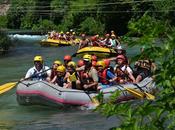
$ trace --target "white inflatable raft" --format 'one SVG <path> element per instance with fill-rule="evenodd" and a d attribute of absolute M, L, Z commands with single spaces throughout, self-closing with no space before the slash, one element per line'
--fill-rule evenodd
<path fill-rule="evenodd" d="M 44 81 L 23 81 L 17 85 L 17 89 L 16 92 L 17 96 L 17 100 L 20 105 L 41 105 L 58 106 L 71 105 L 75 105 L 79 106 L 91 104 L 93 100 L 92 99 L 99 93 L 95 92 L 89 92 L 81 90 L 69 89 L 65 89 L 56 85 L 54 85 Z M 127 97 L 131 97 L 133 98 L 133 96 L 127 91 L 126 91 L 125 87 L 129 88 L 133 88 L 139 91 L 142 89 L 143 91 L 150 92 L 155 88 L 155 84 L 153 83 L 151 78 L 147 78 L 143 80 L 143 81 L 136 85 L 134 84 L 128 84 L 116 85 L 106 88 L 100 91 L 103 93 L 103 97 L 105 101 L 107 101 L 113 92 L 117 91 L 117 89 L 121 93 L 119 97 L 117 98 L 123 101 L 127 100 L 132 99 Z M 140 89 L 138 87 L 139 85 Z"/>

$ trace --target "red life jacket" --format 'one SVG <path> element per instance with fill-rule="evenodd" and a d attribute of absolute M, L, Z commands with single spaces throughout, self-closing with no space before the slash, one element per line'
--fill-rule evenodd
<path fill-rule="evenodd" d="M 109 81 L 107 79 L 107 69 L 104 69 L 103 72 L 98 72 L 99 80 L 100 83 L 105 84 L 109 84 Z"/>
<path fill-rule="evenodd" d="M 80 78 L 83 84 L 92 84 L 90 83 L 94 82 L 92 78 L 93 77 L 90 77 L 87 71 L 82 71 L 80 75 Z"/>

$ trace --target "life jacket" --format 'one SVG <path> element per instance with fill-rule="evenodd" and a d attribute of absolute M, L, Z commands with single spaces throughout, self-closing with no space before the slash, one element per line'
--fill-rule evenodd
<path fill-rule="evenodd" d="M 56 81 L 54 82 L 56 83 L 61 87 L 63 87 L 64 81 L 64 76 L 60 77 L 57 77 Z"/>
<path fill-rule="evenodd" d="M 78 76 L 76 72 L 74 72 L 74 73 L 69 75 L 68 80 L 71 82 L 76 82 L 78 80 Z"/>
<path fill-rule="evenodd" d="M 32 80 L 37 80 L 42 81 L 40 80 L 45 80 L 47 77 L 48 76 L 46 72 L 41 73 L 43 72 L 40 73 L 40 71 L 38 75 L 37 73 L 38 73 L 35 69 L 34 72 L 32 76 L 31 77 Z M 42 69 L 43 71 L 45 70 L 43 69 Z"/>
<path fill-rule="evenodd" d="M 107 71 L 109 70 L 105 69 L 101 72 L 98 72 L 99 80 L 100 83 L 105 84 L 109 84 L 108 78 L 107 75 Z"/>
<path fill-rule="evenodd" d="M 152 62 L 149 60 L 140 60 L 136 62 L 135 65 L 136 67 L 145 68 L 143 69 L 151 70 L 151 66 Z"/>
<path fill-rule="evenodd" d="M 82 83 L 85 84 L 90 84 L 94 82 L 92 78 L 89 74 L 89 71 L 84 70 L 82 71 L 80 76 L 82 76 L 80 78 Z"/>
<path fill-rule="evenodd" d="M 117 66 L 115 72 L 116 75 L 117 73 L 117 82 L 121 83 L 119 82 L 124 81 L 124 83 L 127 82 L 131 82 L 131 80 L 128 75 L 127 68 L 127 64 L 125 67 L 125 70 L 123 71 L 120 66 Z"/>

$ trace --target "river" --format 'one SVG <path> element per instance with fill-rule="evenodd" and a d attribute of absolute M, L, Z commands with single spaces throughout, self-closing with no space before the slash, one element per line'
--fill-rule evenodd
<path fill-rule="evenodd" d="M 59 130 L 57 129 L 66 130 L 105 130 L 115 126 L 120 122 L 116 117 L 107 118 L 98 113 L 91 110 L 82 110 L 78 108 L 70 108 L 64 109 L 41 106 L 19 106 L 16 100 L 15 88 L 0 96 L 0 129 L 3 130 L 24 130 L 22 129 L 29 130 Z M 76 52 L 77 46 L 65 47 L 59 47 L 61 48 L 53 47 L 42 47 L 37 43 L 45 36 L 34 35 L 36 36 L 24 35 L 11 35 L 11 38 L 13 38 L 13 44 L 14 46 L 9 54 L 0 58 L 0 83 L 1 85 L 5 83 L 10 82 L 17 81 L 24 76 L 26 72 L 33 64 L 33 57 L 36 55 L 42 55 L 44 58 L 44 63 L 49 66 L 51 66 L 52 62 L 57 59 L 63 60 L 64 55 L 68 54 L 72 54 Z M 136 51 L 132 49 L 128 54 L 132 54 Z M 79 59 L 75 58 L 73 59 L 76 61 Z"/>

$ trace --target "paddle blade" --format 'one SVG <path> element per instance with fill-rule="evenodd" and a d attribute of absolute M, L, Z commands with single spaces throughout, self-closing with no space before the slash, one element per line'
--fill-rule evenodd
<path fill-rule="evenodd" d="M 95 97 L 93 97 L 92 100 L 93 105 L 97 107 L 97 106 L 101 105 L 100 104 L 97 98 Z"/>
<path fill-rule="evenodd" d="M 125 87 L 126 90 L 135 97 L 141 99 L 143 99 L 145 96 L 145 94 L 132 88 L 127 88 Z"/>
<path fill-rule="evenodd" d="M 155 100 L 155 96 L 149 93 L 145 92 L 146 98 L 149 100 Z"/>
<path fill-rule="evenodd" d="M 0 86 L 0 94 L 4 93 L 8 91 L 14 87 L 16 86 L 17 82 L 9 82 L 11 83 L 7 83 Z"/>

